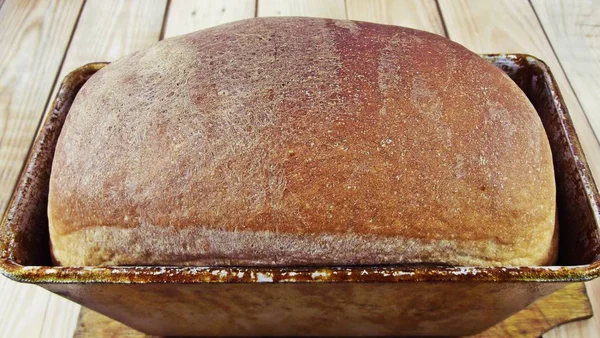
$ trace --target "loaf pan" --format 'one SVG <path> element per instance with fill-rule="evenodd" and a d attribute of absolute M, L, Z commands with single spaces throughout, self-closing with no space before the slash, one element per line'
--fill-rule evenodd
<path fill-rule="evenodd" d="M 504 71 L 523 89 L 541 117 L 550 142 L 554 160 L 560 230 L 559 265 L 542 267 L 459 267 L 414 265 L 294 267 L 274 268 L 244 267 L 182 267 L 170 266 L 72 267 L 52 266 L 49 251 L 48 223 L 46 214 L 49 176 L 55 145 L 65 118 L 76 94 L 87 79 L 107 64 L 95 63 L 80 67 L 65 78 L 51 110 L 45 116 L 13 194 L 0 230 L 0 268 L 7 277 L 20 282 L 33 283 L 148 334 L 185 336 L 204 335 L 467 335 L 479 332 L 497 323 L 536 300 L 570 283 L 590 280 L 600 275 L 600 245 L 598 193 L 568 113 L 551 73 L 543 62 L 528 54 L 482 55 Z"/>

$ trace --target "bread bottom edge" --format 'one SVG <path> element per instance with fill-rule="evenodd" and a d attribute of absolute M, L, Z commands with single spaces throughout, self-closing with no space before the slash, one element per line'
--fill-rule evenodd
<path fill-rule="evenodd" d="M 199 227 L 180 228 L 144 225 L 134 228 L 107 226 L 84 228 L 68 234 L 56 234 L 51 230 L 51 240 L 52 254 L 57 265 L 72 266 L 145 265 L 220 266 L 230 266 L 367 265 L 396 264 L 441 264 L 459 266 L 536 266 L 553 264 L 556 256 L 556 246 L 552 237 L 545 241 L 514 238 L 514 243 L 501 243 L 493 238 L 474 240 L 442 239 L 438 240 L 351 234 L 353 233 L 291 234 L 278 232 L 245 230 L 229 231 Z"/>

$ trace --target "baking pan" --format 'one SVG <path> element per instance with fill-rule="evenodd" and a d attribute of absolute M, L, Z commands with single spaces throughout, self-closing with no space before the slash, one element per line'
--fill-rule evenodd
<path fill-rule="evenodd" d="M 51 266 L 46 210 L 49 178 L 54 148 L 63 123 L 75 96 L 85 81 L 106 64 L 94 63 L 79 68 L 66 77 L 52 107 L 43 120 L 0 227 L 0 268 L 7 277 L 20 282 L 33 283 L 149 334 L 163 335 L 465 335 L 477 333 L 497 323 L 536 300 L 570 283 L 590 280 L 600 275 L 600 242 L 598 193 L 566 108 L 550 71 L 543 62 L 528 54 L 482 55 L 503 70 L 523 89 L 541 117 L 551 145 L 554 160 L 560 230 L 559 265 L 542 267 L 461 267 L 412 265 L 295 267 L 273 268 L 247 267 L 186 267 L 164 266 L 98 267 L 69 267 Z"/>

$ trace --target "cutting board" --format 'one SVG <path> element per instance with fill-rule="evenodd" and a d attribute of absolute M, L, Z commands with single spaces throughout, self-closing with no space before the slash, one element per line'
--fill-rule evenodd
<path fill-rule="evenodd" d="M 592 308 L 583 283 L 574 283 L 546 297 L 541 299 L 509 318 L 474 337 L 538 337 L 549 330 L 564 323 L 592 317 Z M 81 309 L 74 337 L 124 337 L 134 338 L 151 337 L 98 313 L 86 308 Z"/>

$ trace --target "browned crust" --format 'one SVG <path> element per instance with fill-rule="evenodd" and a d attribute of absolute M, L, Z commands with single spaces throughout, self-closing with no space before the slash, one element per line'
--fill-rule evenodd
<path fill-rule="evenodd" d="M 84 85 L 72 107 L 57 146 L 51 179 L 49 203 L 50 232 L 56 261 L 70 265 L 135 264 L 351 264 L 437 262 L 461 265 L 548 264 L 556 257 L 555 190 L 549 144 L 536 112 L 523 93 L 500 71 L 476 55 L 442 37 L 410 29 L 357 22 L 299 18 L 267 18 L 242 21 L 163 41 L 103 68 Z"/>

